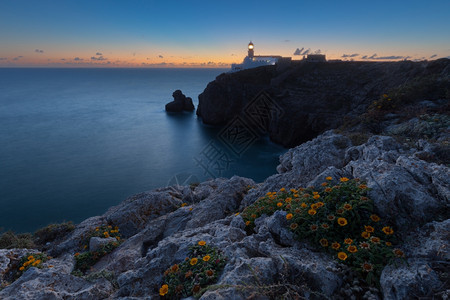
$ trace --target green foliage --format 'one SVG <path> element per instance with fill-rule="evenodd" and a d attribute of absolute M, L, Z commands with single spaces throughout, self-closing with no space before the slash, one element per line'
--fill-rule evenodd
<path fill-rule="evenodd" d="M 85 252 L 79 252 L 75 253 L 76 264 L 74 270 L 72 274 L 77 276 L 81 276 L 100 260 L 101 258 L 110 253 L 122 243 L 120 231 L 117 226 L 107 225 L 101 225 L 92 230 L 82 237 L 80 244 L 80 250 Z M 89 242 L 92 237 L 107 238 L 112 237 L 117 240 L 104 245 L 95 251 L 90 251 L 88 248 Z"/>
<path fill-rule="evenodd" d="M 114 288 L 118 289 L 119 287 L 115 276 L 114 273 L 110 272 L 106 270 L 102 270 L 102 271 L 89 274 L 85 276 L 83 276 L 84 279 L 90 282 L 94 282 L 99 279 L 103 278 L 107 280 L 112 284 Z"/>
<path fill-rule="evenodd" d="M 253 231 L 255 219 L 264 214 L 271 215 L 277 210 L 282 210 L 287 212 L 286 218 L 290 229 L 298 240 L 307 240 L 334 256 L 337 260 L 350 266 L 361 275 L 369 284 L 378 279 L 384 266 L 394 258 L 403 256 L 403 252 L 398 249 L 392 250 L 391 246 L 395 239 L 392 228 L 383 224 L 378 216 L 373 213 L 373 203 L 366 195 L 368 187 L 357 179 L 342 178 L 332 186 L 332 177 L 327 177 L 327 182 L 322 183 L 322 187 L 317 191 L 313 187 L 287 190 L 283 188 L 278 192 L 270 192 L 245 209 L 242 214 L 248 230 Z"/>
<path fill-rule="evenodd" d="M 217 281 L 218 276 L 222 271 L 226 263 L 226 258 L 221 251 L 214 247 L 207 245 L 204 241 L 200 241 L 198 244 L 190 247 L 189 256 L 182 262 L 169 267 L 164 273 L 164 283 L 160 289 L 160 295 L 173 299 L 178 299 L 188 297 L 192 295 L 197 296 L 201 295 L 205 290 L 205 288 Z"/>
<path fill-rule="evenodd" d="M 15 234 L 15 233 L 11 231 L 7 231 L 0 235 L 0 249 L 26 248 L 28 249 L 35 248 L 35 245 L 33 241 L 33 236 L 29 233 Z"/>
<path fill-rule="evenodd" d="M 92 237 L 96 237 L 105 238 L 114 237 L 119 243 L 121 240 L 121 235 L 118 226 L 106 225 L 101 225 L 90 231 L 82 237 L 80 243 L 79 242 L 80 250 L 82 251 L 86 250 L 88 248 L 89 242 Z"/>
<path fill-rule="evenodd" d="M 87 271 L 101 259 L 101 258 L 110 253 L 119 246 L 119 242 L 112 242 L 103 246 L 96 251 L 89 251 L 81 253 L 76 253 L 75 256 L 76 262 L 75 266 L 74 271 L 79 271 L 84 274 Z"/>
<path fill-rule="evenodd" d="M 39 229 L 35 232 L 33 236 L 34 242 L 38 245 L 44 245 L 49 242 L 52 242 L 59 239 L 63 238 L 75 229 L 74 223 L 70 222 L 66 222 L 58 224 L 51 224 L 43 228 Z"/>
<path fill-rule="evenodd" d="M 28 254 L 22 257 L 19 261 L 16 268 L 10 271 L 12 271 L 14 280 L 18 279 L 20 276 L 30 268 L 33 267 L 39 268 L 43 268 L 43 263 L 47 261 L 52 258 L 43 253 L 34 253 L 32 254 L 28 253 Z"/>

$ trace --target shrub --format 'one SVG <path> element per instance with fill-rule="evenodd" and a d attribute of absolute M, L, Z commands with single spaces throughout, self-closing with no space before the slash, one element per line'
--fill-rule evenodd
<path fill-rule="evenodd" d="M 77 276 L 81 276 L 100 260 L 101 258 L 110 253 L 122 243 L 120 231 L 117 226 L 107 225 L 101 225 L 89 232 L 81 239 L 80 244 L 80 252 L 75 253 L 75 258 L 76 262 L 74 270 L 72 274 Z M 92 237 L 108 238 L 112 237 L 116 239 L 116 241 L 106 244 L 101 247 L 95 251 L 90 251 L 89 246 L 89 242 Z"/>
<path fill-rule="evenodd" d="M 32 254 L 28 253 L 28 254 L 22 257 L 19 261 L 15 268 L 9 271 L 13 272 L 11 273 L 13 280 L 17 279 L 30 268 L 33 267 L 39 268 L 43 268 L 43 263 L 47 261 L 52 258 L 43 253 L 34 253 Z M 53 266 L 48 266 L 51 267 Z"/>
<path fill-rule="evenodd" d="M 30 233 L 15 234 L 15 233 L 11 231 L 8 231 L 3 233 L 0 237 L 0 249 L 26 248 L 30 249 L 35 247 L 32 236 Z"/>
<path fill-rule="evenodd" d="M 55 241 L 64 237 L 75 229 L 74 223 L 70 222 L 65 222 L 60 224 L 51 224 L 43 228 L 39 229 L 34 233 L 33 238 L 35 244 L 40 245 L 45 245 L 46 243 Z"/>
<path fill-rule="evenodd" d="M 159 291 L 159 295 L 174 299 L 178 299 L 188 297 L 192 295 L 197 296 L 201 295 L 207 286 L 215 282 L 222 271 L 226 263 L 226 258 L 221 251 L 211 246 L 207 245 L 205 241 L 199 241 L 198 244 L 190 247 L 189 256 L 182 262 L 169 267 L 164 273 L 163 280 L 164 281 Z"/>
<path fill-rule="evenodd" d="M 261 198 L 243 211 L 242 215 L 249 231 L 253 230 L 255 220 L 263 214 L 270 215 L 277 210 L 282 210 L 287 212 L 286 218 L 290 229 L 298 240 L 307 240 L 318 247 L 329 253 L 339 261 L 350 266 L 362 276 L 370 284 L 374 279 L 378 279 L 384 266 L 394 258 L 403 256 L 403 252 L 398 249 L 392 249 L 392 245 L 395 241 L 395 236 L 392 227 L 384 225 L 380 219 L 373 211 L 373 203 L 366 195 L 368 187 L 357 179 L 340 178 L 339 182 L 332 185 L 332 177 L 327 177 L 327 182 L 324 182 L 319 190 L 312 188 L 287 190 L 283 188 L 278 192 L 269 192 L 265 197 Z"/>

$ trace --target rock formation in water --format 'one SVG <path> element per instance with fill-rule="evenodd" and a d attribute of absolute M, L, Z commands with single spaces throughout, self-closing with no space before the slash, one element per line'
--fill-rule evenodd
<path fill-rule="evenodd" d="M 190 97 L 186 97 L 181 91 L 182 90 L 177 90 L 173 92 L 173 95 L 174 101 L 170 102 L 166 104 L 165 109 L 168 112 L 177 112 L 188 111 L 190 112 L 195 110 L 192 100 Z"/>

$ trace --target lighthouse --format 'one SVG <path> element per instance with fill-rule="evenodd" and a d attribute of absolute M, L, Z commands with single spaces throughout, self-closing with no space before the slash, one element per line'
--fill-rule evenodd
<path fill-rule="evenodd" d="M 253 58 L 254 56 L 254 46 L 252 42 L 250 40 L 250 43 L 248 45 L 248 57 Z"/>

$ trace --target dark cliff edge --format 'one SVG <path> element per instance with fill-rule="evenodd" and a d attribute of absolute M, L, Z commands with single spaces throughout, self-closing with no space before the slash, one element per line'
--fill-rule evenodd
<path fill-rule="evenodd" d="M 268 66 L 231 73 L 222 74 L 209 84 L 200 96 L 197 114 L 205 124 L 216 125 L 224 125 L 236 116 L 245 117 L 245 111 L 255 97 L 264 90 L 281 114 L 272 114 L 265 130 L 271 140 L 286 147 L 293 147 L 313 138 L 327 130 L 336 128 L 350 122 L 354 126 L 360 124 L 371 104 L 379 100 L 382 95 L 417 81 L 431 78 L 436 81 L 446 80 L 445 84 L 449 90 L 450 59 L 441 59 L 435 61 L 413 62 L 409 61 L 395 62 L 333 62 L 319 63 L 297 62 L 280 70 L 275 66 Z M 446 95 L 434 95 L 430 93 L 426 100 L 441 100 Z M 401 107 L 393 108 L 393 112 L 405 108 L 399 103 Z"/>

